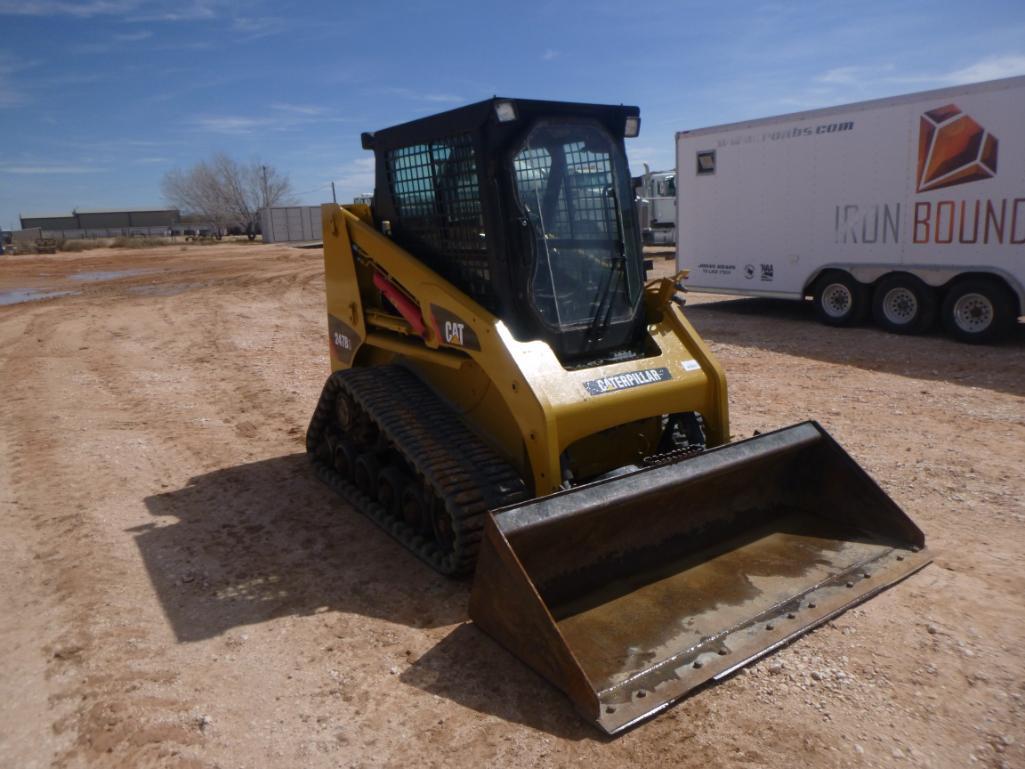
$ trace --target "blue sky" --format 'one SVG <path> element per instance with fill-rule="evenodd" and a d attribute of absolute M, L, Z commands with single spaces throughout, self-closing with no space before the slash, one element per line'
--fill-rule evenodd
<path fill-rule="evenodd" d="M 628 143 L 632 166 L 672 167 L 674 131 L 990 78 L 1025 74 L 1025 1 L 843 2 L 486 2 L 221 2 L 217 0 L 0 0 L 0 227 L 16 226 L 19 212 L 57 212 L 80 208 L 160 205 L 162 174 L 223 150 L 242 160 L 260 159 L 288 174 L 302 203 L 330 200 L 329 181 L 337 182 L 340 201 L 373 188 L 371 155 L 360 148 L 359 133 L 495 95 L 633 104 L 641 106 L 642 135 Z"/>

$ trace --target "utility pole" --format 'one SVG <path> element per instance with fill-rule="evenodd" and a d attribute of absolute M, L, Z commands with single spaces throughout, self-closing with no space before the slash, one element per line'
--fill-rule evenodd
<path fill-rule="evenodd" d="M 337 201 L 335 189 L 335 184 L 332 180 L 331 184 L 332 194 L 332 198 L 334 203 L 337 204 Z"/>
<path fill-rule="evenodd" d="M 261 165 L 262 172 L 263 188 L 263 207 L 265 208 L 269 207 L 269 191 L 267 177 L 267 165 Z"/>

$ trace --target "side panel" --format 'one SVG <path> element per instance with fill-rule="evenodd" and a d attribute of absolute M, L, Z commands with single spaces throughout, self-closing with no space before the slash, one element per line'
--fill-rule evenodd
<path fill-rule="evenodd" d="M 358 351 L 367 335 L 364 319 L 364 310 L 360 294 L 349 231 L 337 205 L 327 203 L 321 207 L 322 229 L 324 245 L 325 283 L 328 320 L 328 338 L 331 368 L 334 371 L 352 366 Z"/>
<path fill-rule="evenodd" d="M 906 265 L 929 267 L 986 267 L 1002 273 L 1018 284 L 1019 291 L 1025 288 L 1025 113 L 1025 85 L 1012 90 L 959 96 L 949 102 L 961 110 L 935 129 L 933 141 L 923 141 L 926 125 L 936 121 L 926 116 L 942 104 L 919 102 L 907 117 L 913 122 L 914 180 L 909 180 L 909 198 L 905 221 Z M 931 152 L 923 170 L 917 155 L 920 149 Z M 958 154 L 960 144 L 965 143 L 967 151 Z M 937 179 L 931 172 L 946 173 Z"/>
<path fill-rule="evenodd" d="M 835 265 L 917 270 L 941 268 L 949 277 L 965 268 L 997 272 L 1025 285 L 1025 142 L 1020 131 L 1025 122 L 1025 87 L 1019 84 L 1000 90 L 966 90 L 876 107 L 800 115 L 712 132 L 680 133 L 677 138 L 679 208 L 678 265 L 690 271 L 689 288 L 797 298 L 823 266 Z M 715 174 L 696 174 L 696 152 L 712 150 L 716 153 Z"/>

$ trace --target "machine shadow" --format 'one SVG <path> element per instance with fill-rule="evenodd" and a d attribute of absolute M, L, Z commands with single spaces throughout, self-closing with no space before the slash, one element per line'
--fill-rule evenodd
<path fill-rule="evenodd" d="M 193 478 L 183 488 L 146 497 L 147 510 L 160 520 L 131 529 L 159 601 L 179 643 L 213 638 L 231 629 L 284 616 L 303 616 L 328 611 L 352 613 L 421 628 L 436 628 L 462 623 L 400 675 L 402 682 L 453 701 L 465 707 L 568 739 L 602 738 L 599 732 L 580 720 L 568 699 L 467 621 L 469 583 L 443 578 L 413 557 L 374 524 L 354 510 L 313 476 L 304 452 L 213 471 Z"/>
<path fill-rule="evenodd" d="M 687 304 L 686 312 L 701 335 L 710 341 L 759 349 L 919 379 L 970 386 L 1016 395 L 1025 395 L 1025 325 L 1019 323 L 1008 338 L 992 345 L 967 345 L 946 337 L 937 331 L 921 336 L 903 336 L 889 333 L 868 324 L 853 328 L 832 328 L 818 322 L 811 303 L 777 299 L 745 298 Z"/>
<path fill-rule="evenodd" d="M 606 741 L 611 740 L 581 718 L 568 698 L 469 622 L 460 625 L 402 673 L 399 678 L 404 683 L 452 701 L 476 712 L 523 725 L 564 739 Z"/>
<path fill-rule="evenodd" d="M 178 642 L 190 642 L 214 637 L 234 627 L 263 622 L 277 617 L 335 611 L 380 618 L 413 627 L 440 627 L 466 620 L 468 584 L 443 578 L 411 556 L 378 527 L 350 507 L 314 477 L 304 452 L 213 471 L 190 479 L 185 487 L 145 498 L 148 511 L 160 520 L 131 529 L 154 588 Z"/>

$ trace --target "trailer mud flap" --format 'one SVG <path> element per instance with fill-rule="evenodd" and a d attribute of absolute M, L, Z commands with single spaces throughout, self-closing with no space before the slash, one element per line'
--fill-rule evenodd
<path fill-rule="evenodd" d="M 612 735 L 662 710 L 702 683 L 725 676 L 927 565 L 923 534 L 888 496 L 816 422 L 805 422 L 678 461 L 537 499 L 489 514 L 471 597 L 470 615 L 477 625 L 568 695 L 584 716 Z"/>

